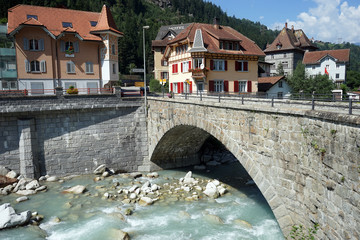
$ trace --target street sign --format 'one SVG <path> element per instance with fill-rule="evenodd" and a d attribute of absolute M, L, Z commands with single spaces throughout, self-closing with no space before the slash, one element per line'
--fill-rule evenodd
<path fill-rule="evenodd" d="M 166 79 L 160 79 L 160 83 L 165 84 L 167 82 Z"/>
<path fill-rule="evenodd" d="M 135 68 L 130 71 L 134 72 L 139 73 L 141 72 L 142 74 L 144 71 L 144 69 Z"/>

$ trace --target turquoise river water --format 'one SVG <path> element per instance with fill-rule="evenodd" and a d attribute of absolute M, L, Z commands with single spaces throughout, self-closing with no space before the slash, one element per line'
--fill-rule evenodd
<path fill-rule="evenodd" d="M 18 203 L 14 200 L 20 196 L 14 194 L 0 197 L 0 205 L 8 201 L 18 213 L 26 210 L 35 211 L 44 216 L 39 227 L 29 225 L 0 231 L 0 240 L 31 240 L 38 239 L 61 240 L 80 240 L 113 239 L 113 229 L 119 229 L 129 233 L 131 239 L 140 240 L 225 240 L 248 239 L 271 240 L 280 240 L 284 238 L 277 222 L 268 204 L 256 186 L 245 185 L 248 177 L 239 163 L 232 163 L 211 168 L 207 171 L 195 171 L 191 168 L 160 171 L 158 178 L 151 179 L 144 177 L 135 179 L 122 177 L 117 175 L 106 178 L 102 181 L 94 182 L 94 175 L 76 177 L 61 183 L 40 182 L 48 187 L 48 191 L 29 196 L 29 201 Z M 226 184 L 228 191 L 224 196 L 214 199 L 203 197 L 196 201 L 177 200 L 177 198 L 160 199 L 152 205 L 143 207 L 136 204 L 122 204 L 120 195 L 116 200 L 105 199 L 102 197 L 107 188 L 117 182 L 119 187 L 128 188 L 134 184 L 142 184 L 147 181 L 161 185 L 165 183 L 176 184 L 184 176 L 189 169 L 193 170 L 193 176 L 200 179 L 217 179 Z M 80 195 L 62 194 L 61 191 L 78 184 L 86 186 L 87 192 Z M 133 211 L 133 215 L 125 215 L 124 211 L 130 207 Z M 208 215 L 217 216 L 219 221 L 205 217 Z M 245 221 L 250 224 L 239 224 L 238 220 Z"/>

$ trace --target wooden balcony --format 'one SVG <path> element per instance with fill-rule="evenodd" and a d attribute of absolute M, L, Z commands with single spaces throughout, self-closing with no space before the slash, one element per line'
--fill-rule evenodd
<path fill-rule="evenodd" d="M 192 72 L 192 76 L 194 79 L 201 78 L 206 78 L 206 77 L 208 70 L 207 68 L 202 69 L 198 68 L 194 68 L 196 69 L 189 69 L 190 72 Z"/>

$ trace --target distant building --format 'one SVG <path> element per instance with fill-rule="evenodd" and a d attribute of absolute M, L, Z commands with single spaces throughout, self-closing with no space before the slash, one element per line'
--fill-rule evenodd
<path fill-rule="evenodd" d="M 154 78 L 160 80 L 160 79 L 164 79 L 168 80 L 169 78 L 169 69 L 167 61 L 163 59 L 164 54 L 167 44 L 173 39 L 182 31 L 186 29 L 190 24 L 180 24 L 176 25 L 162 26 L 159 31 L 157 35 L 155 40 L 152 41 L 152 48 L 154 55 Z"/>
<path fill-rule="evenodd" d="M 104 5 L 101 13 L 89 12 L 66 9 L 24 5 L 18 5 L 8 10 L 8 33 L 15 41 L 18 75 L 18 89 L 28 89 L 30 94 L 40 94 L 53 93 L 53 89 L 57 86 L 61 86 L 67 89 L 71 85 L 79 89 L 80 94 L 82 89 L 95 92 L 111 80 L 118 80 L 118 38 L 124 35 L 116 27 L 109 8 Z"/>
<path fill-rule="evenodd" d="M 287 22 L 284 27 L 276 38 L 264 51 L 266 55 L 265 60 L 267 62 L 272 63 L 270 75 L 274 76 L 277 72 L 278 67 L 280 63 L 283 67 L 284 72 L 286 76 L 292 74 L 293 70 L 295 69 L 298 62 L 302 61 L 305 51 L 312 51 L 318 48 L 310 41 L 306 35 L 301 29 L 295 30 L 292 26 L 291 30 L 287 28 Z"/>
<path fill-rule="evenodd" d="M 286 81 L 285 76 L 275 76 L 271 77 L 260 77 L 258 80 L 258 93 L 260 96 L 263 95 L 269 98 L 283 98 L 287 96 L 291 93 L 291 89 L 287 82 Z"/>
<path fill-rule="evenodd" d="M 346 66 L 349 62 L 350 53 L 350 49 L 340 49 L 338 50 L 328 50 L 322 51 L 306 52 L 304 56 L 303 63 L 305 66 L 307 72 L 310 76 L 314 76 L 320 74 L 327 74 L 337 85 L 338 87 L 342 83 L 344 83 L 346 79 Z"/>
<path fill-rule="evenodd" d="M 270 63 L 263 61 L 259 61 L 258 64 L 259 67 L 258 74 L 259 77 L 266 77 L 270 76 L 271 66 L 275 64 L 271 63 Z"/>
<path fill-rule="evenodd" d="M 17 82 L 16 61 L 16 57 L 14 43 L 9 39 L 8 39 L 6 35 L 7 31 L 7 25 L 5 24 L 1 24 L 0 27 L 0 86 L 0 90 L 17 90 Z"/>
<path fill-rule="evenodd" d="M 257 92 L 258 66 L 258 58 L 264 55 L 263 51 L 251 40 L 235 30 L 231 27 L 218 25 L 216 18 L 213 24 L 193 23 L 168 43 L 164 53 L 163 59 L 168 63 L 170 69 L 169 74 L 170 90 L 176 93 L 204 91 L 211 92 Z"/>

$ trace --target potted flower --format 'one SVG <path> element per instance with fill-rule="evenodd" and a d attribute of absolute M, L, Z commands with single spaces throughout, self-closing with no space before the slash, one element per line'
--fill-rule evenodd
<path fill-rule="evenodd" d="M 168 98 L 172 98 L 172 96 L 173 92 L 171 91 L 167 94 Z"/>
<path fill-rule="evenodd" d="M 69 90 L 68 88 L 66 92 L 69 94 L 78 94 L 78 89 L 71 85 L 70 87 L 69 85 Z"/>

